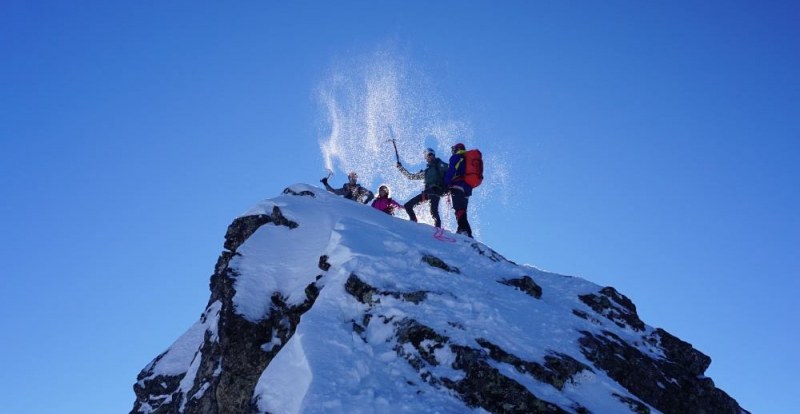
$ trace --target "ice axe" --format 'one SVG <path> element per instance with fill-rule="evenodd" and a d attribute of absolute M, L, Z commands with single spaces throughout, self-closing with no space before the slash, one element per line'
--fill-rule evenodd
<path fill-rule="evenodd" d="M 333 175 L 333 171 L 330 169 L 326 169 L 328 173 L 327 176 L 320 180 L 322 183 L 327 185 L 327 180 Z"/>
<path fill-rule="evenodd" d="M 394 149 L 396 155 L 397 163 L 400 164 L 399 156 L 396 144 L 396 141 L 394 133 L 392 128 L 391 125 L 387 125 L 388 128 L 390 133 L 391 138 L 386 142 L 392 142 Z"/>

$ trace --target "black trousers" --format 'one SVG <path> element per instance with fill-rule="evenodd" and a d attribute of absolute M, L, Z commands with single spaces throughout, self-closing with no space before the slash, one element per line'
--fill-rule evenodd
<path fill-rule="evenodd" d="M 462 189 L 458 187 L 451 187 L 451 193 L 453 208 L 454 209 L 457 222 L 457 233 L 464 234 L 471 238 L 473 237 L 470 225 L 467 218 L 467 211 L 469 198 L 467 197 Z"/>
<path fill-rule="evenodd" d="M 440 195 L 436 193 L 424 192 L 425 191 L 414 197 L 404 204 L 404 207 L 408 215 L 410 220 L 416 222 L 417 219 L 413 209 L 419 204 L 425 201 L 430 201 L 430 213 L 434 220 L 435 227 L 441 227 L 441 220 L 439 214 L 439 207 Z"/>

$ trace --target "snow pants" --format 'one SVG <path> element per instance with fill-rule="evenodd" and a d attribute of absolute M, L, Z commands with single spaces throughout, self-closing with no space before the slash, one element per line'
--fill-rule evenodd
<path fill-rule="evenodd" d="M 436 193 L 423 191 L 423 192 L 414 197 L 404 204 L 404 207 L 408 215 L 410 220 L 416 222 L 417 220 L 416 215 L 414 212 L 414 207 L 426 201 L 430 201 L 430 213 L 434 220 L 434 224 L 437 228 L 441 227 L 441 222 L 439 214 L 439 209 L 440 195 Z"/>
<path fill-rule="evenodd" d="M 453 186 L 451 189 L 452 205 L 455 212 L 457 223 L 457 233 L 466 235 L 471 238 L 473 238 L 471 228 L 467 218 L 467 211 L 469 198 L 461 187 Z"/>

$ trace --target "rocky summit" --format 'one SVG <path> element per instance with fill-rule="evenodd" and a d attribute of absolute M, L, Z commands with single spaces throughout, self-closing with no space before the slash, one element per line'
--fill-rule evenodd
<path fill-rule="evenodd" d="M 741 414 L 747 412 L 703 374 L 712 360 L 686 342 L 639 319 L 634 303 L 617 289 L 515 263 L 478 241 L 449 233 L 447 238 L 435 238 L 433 227 L 396 218 L 369 207 L 341 198 L 313 186 L 299 184 L 289 187 L 280 196 L 264 201 L 233 221 L 225 236 L 225 244 L 210 281 L 210 299 L 199 320 L 141 371 L 134 386 L 136 397 L 131 413 L 587 413 Z"/>

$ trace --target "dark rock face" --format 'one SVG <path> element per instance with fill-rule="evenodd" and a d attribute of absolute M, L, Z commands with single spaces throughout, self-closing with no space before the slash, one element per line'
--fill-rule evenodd
<path fill-rule="evenodd" d="M 355 274 L 351 274 L 345 285 L 345 291 L 361 303 L 369 305 L 379 302 L 381 296 L 389 296 L 416 304 L 422 302 L 427 296 L 428 292 L 423 291 L 405 292 L 381 291 L 367 284 L 360 279 Z"/>
<path fill-rule="evenodd" d="M 583 295 L 578 298 L 592 308 L 597 313 L 607 318 L 622 328 L 629 327 L 637 331 L 643 331 L 645 326 L 643 322 L 639 319 L 635 306 L 630 299 L 619 293 L 613 287 L 606 287 L 601 290 L 598 295 L 595 294 Z"/>
<path fill-rule="evenodd" d="M 485 349 L 489 351 L 489 356 L 495 361 L 507 363 L 515 367 L 520 373 L 532 375 L 540 381 L 551 385 L 560 390 L 563 389 L 564 385 L 575 375 L 584 370 L 592 371 L 590 368 L 571 357 L 562 353 L 553 352 L 545 357 L 546 362 L 544 366 L 536 362 L 525 361 L 505 351 L 498 346 L 483 338 L 479 338 L 477 342 Z"/>
<path fill-rule="evenodd" d="M 491 249 L 485 246 L 478 243 L 472 243 L 471 246 L 477 253 L 488 258 L 494 262 L 507 262 L 513 264 L 515 263 L 507 259 L 503 256 Z"/>
<path fill-rule="evenodd" d="M 180 383 L 184 380 L 185 374 L 173 377 L 153 376 L 153 368 L 164 355 L 162 354 L 140 373 L 134 388 L 137 399 L 131 412 L 136 413 L 145 408 L 154 413 L 248 413 L 255 411 L 255 402 L 251 401 L 255 385 L 267 365 L 293 334 L 303 313 L 313 305 L 319 291 L 314 282 L 306 288 L 307 301 L 297 306 L 287 306 L 285 299 L 278 295 L 272 296 L 272 306 L 266 319 L 253 323 L 235 312 L 233 301 L 235 293 L 234 283 L 237 276 L 235 270 L 229 268 L 230 260 L 237 255 L 236 250 L 261 226 L 270 223 L 295 229 L 298 224 L 286 219 L 276 206 L 271 215 L 256 215 L 237 218 L 229 227 L 225 237 L 225 250 L 220 256 L 211 279 L 211 295 L 209 309 L 213 303 L 221 302 L 216 339 L 207 331 L 203 343 L 194 357 L 200 360 L 195 380 L 188 392 L 180 390 Z M 320 257 L 320 268 L 325 272 L 329 267 L 326 257 Z M 270 348 L 265 344 L 277 344 Z"/>
<path fill-rule="evenodd" d="M 715 387 L 712 379 L 702 376 L 712 360 L 688 344 L 661 329 L 656 329 L 652 334 L 642 337 L 642 341 L 631 345 L 612 332 L 604 330 L 600 334 L 583 331 L 579 341 L 583 355 L 597 367 L 646 403 L 667 414 L 747 413 L 728 395 Z M 578 298 L 598 315 L 604 317 L 620 327 L 636 332 L 645 331 L 645 325 L 640 319 L 632 301 L 611 287 L 605 287 L 596 294 L 583 295 Z M 618 395 L 619 400 L 627 404 L 636 412 L 649 412 L 648 408 L 640 402 Z M 599 324 L 596 318 L 581 310 L 572 310 L 575 315 Z M 642 347 L 662 353 L 664 357 L 643 352 Z"/>
<path fill-rule="evenodd" d="M 412 319 L 394 321 L 397 344 L 393 350 L 420 373 L 420 379 L 432 385 L 455 391 L 469 406 L 480 407 L 492 413 L 568 413 L 556 405 L 539 398 L 519 383 L 501 373 L 488 362 L 492 360 L 513 365 L 522 375 L 528 375 L 559 389 L 576 374 L 590 368 L 566 355 L 554 352 L 546 357 L 546 365 L 523 360 L 485 339 L 478 339 L 479 348 L 453 344 L 448 337 Z M 380 304 L 381 296 L 388 296 L 413 302 L 425 300 L 424 292 L 386 292 L 369 285 L 355 275 L 350 275 L 344 289 L 359 302 L 371 306 Z M 426 367 L 439 365 L 435 351 L 446 347 L 457 356 L 451 368 L 464 371 L 464 378 L 457 381 L 436 377 Z M 359 323 L 353 320 L 354 330 L 361 335 L 372 320 L 371 315 Z M 574 406 L 578 412 L 589 412 L 579 406 Z M 407 351 L 406 344 L 410 344 L 414 352 Z M 450 325 L 458 328 L 458 323 L 454 322 Z"/>
<path fill-rule="evenodd" d="M 657 330 L 651 337 L 645 338 L 648 342 L 659 344 L 667 358 L 655 358 L 630 345 L 613 333 L 606 331 L 599 335 L 584 331 L 580 342 L 583 354 L 597 367 L 601 369 L 644 402 L 667 414 L 745 413 L 732 398 L 722 391 L 716 388 L 712 380 L 701 375 L 711 360 L 684 342 L 661 330 Z M 642 407 L 635 412 L 644 412 Z M 644 406 L 637 402 L 635 406 Z"/>
<path fill-rule="evenodd" d="M 313 192 L 306 190 L 298 192 L 295 191 L 290 188 L 286 188 L 283 192 L 283 194 L 288 194 L 298 196 L 308 196 L 314 198 L 316 198 L 316 196 Z"/>
<path fill-rule="evenodd" d="M 458 393 L 468 405 L 475 407 L 481 407 L 492 413 L 553 413 L 564 414 L 568 412 L 553 404 L 538 398 L 526 388 L 517 382 L 503 375 L 495 368 L 490 365 L 482 352 L 468 347 L 458 346 L 452 346 L 458 358 L 452 367 L 466 372 L 466 378 L 458 381 L 444 380 L 444 384 Z"/>
<path fill-rule="evenodd" d="M 508 279 L 504 279 L 498 282 L 502 284 L 518 288 L 519 289 L 529 295 L 537 299 L 540 299 L 542 294 L 542 288 L 534 282 L 532 278 L 528 276 L 523 276 L 522 278 Z"/>
<path fill-rule="evenodd" d="M 449 265 L 442 260 L 434 256 L 430 255 L 426 255 L 422 257 L 422 261 L 430 265 L 430 266 L 444 270 L 448 272 L 459 274 L 460 270 L 456 267 Z"/>

